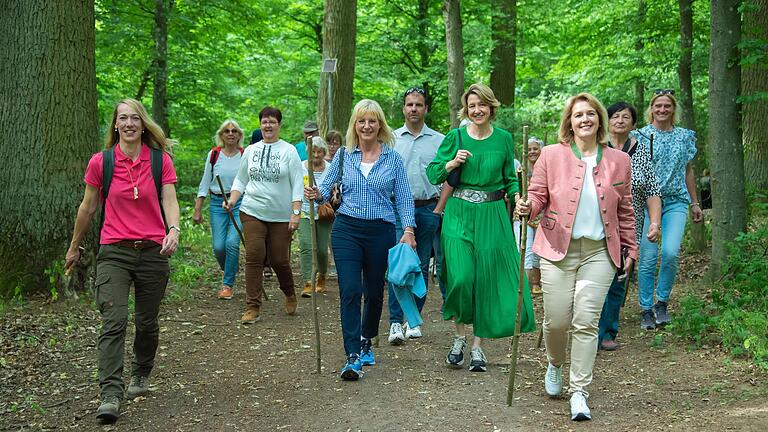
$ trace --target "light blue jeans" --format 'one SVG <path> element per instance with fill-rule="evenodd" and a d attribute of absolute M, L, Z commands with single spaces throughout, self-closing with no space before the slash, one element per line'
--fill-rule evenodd
<path fill-rule="evenodd" d="M 658 274 L 658 280 L 656 280 L 656 267 L 659 251 L 659 245 L 648 240 L 646 236 L 650 224 L 648 212 L 646 212 L 643 230 L 641 237 L 639 261 L 638 266 L 638 290 L 639 304 L 642 310 L 651 310 L 654 303 L 654 291 L 657 301 L 668 302 L 678 269 L 678 256 L 688 216 L 688 204 L 680 201 L 662 202 L 661 235 L 661 259 Z"/>
<path fill-rule="evenodd" d="M 222 284 L 230 287 L 234 287 L 235 281 L 239 266 L 240 238 L 228 214 L 222 207 L 223 197 L 210 194 L 210 221 L 212 232 L 212 241 L 213 251 L 216 259 L 224 273 Z M 240 228 L 242 229 L 239 216 L 240 200 L 235 205 L 232 211 L 235 220 Z"/>

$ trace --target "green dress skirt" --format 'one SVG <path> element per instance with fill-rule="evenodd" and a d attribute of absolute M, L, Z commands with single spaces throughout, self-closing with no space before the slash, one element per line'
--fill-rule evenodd
<path fill-rule="evenodd" d="M 443 254 L 442 277 L 446 288 L 443 316 L 445 320 L 453 319 L 458 323 L 473 324 L 475 336 L 483 338 L 497 338 L 513 336 L 517 304 L 520 258 L 504 200 L 475 203 L 452 197 L 447 202 L 443 218 L 441 237 Z M 518 189 L 514 165 L 514 151 L 511 135 L 502 129 L 495 128 L 491 136 L 483 140 L 474 140 L 462 129 L 449 132 L 442 144 L 435 159 L 427 168 L 427 174 L 433 184 L 439 184 L 446 179 L 445 163 L 454 157 L 459 148 L 457 133 L 461 133 L 462 148 L 470 151 L 472 155 L 462 167 L 460 188 L 488 191 L 503 190 L 512 198 Z M 521 318 L 521 332 L 535 331 L 535 320 L 529 287 L 525 280 Z"/>

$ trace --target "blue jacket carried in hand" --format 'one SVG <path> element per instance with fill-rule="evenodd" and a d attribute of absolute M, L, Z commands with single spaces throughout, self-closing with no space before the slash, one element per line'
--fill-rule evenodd
<path fill-rule="evenodd" d="M 418 310 L 414 296 L 422 298 L 426 295 L 427 289 L 421 269 L 419 258 L 415 250 L 405 243 L 399 243 L 388 251 L 388 267 L 387 280 L 392 285 L 397 299 L 402 309 L 410 327 L 413 328 L 421 325 L 423 321 Z"/>

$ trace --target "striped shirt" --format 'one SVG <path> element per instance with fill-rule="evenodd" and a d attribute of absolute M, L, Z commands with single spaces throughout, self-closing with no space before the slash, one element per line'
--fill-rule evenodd
<path fill-rule="evenodd" d="M 350 153 L 345 153 L 342 186 L 342 202 L 337 213 L 360 219 L 369 220 L 380 219 L 395 224 L 395 213 L 391 197 L 394 196 L 394 203 L 401 218 L 403 227 L 416 227 L 414 215 L 414 205 L 403 160 L 395 151 L 385 144 L 381 144 L 381 155 L 375 163 L 367 177 L 363 176 L 360 166 L 362 161 L 362 153 L 358 146 Z M 336 154 L 327 169 L 326 174 L 318 189 L 324 201 L 329 198 L 332 186 L 339 180 L 339 156 L 342 151 L 348 151 L 342 147 Z"/>

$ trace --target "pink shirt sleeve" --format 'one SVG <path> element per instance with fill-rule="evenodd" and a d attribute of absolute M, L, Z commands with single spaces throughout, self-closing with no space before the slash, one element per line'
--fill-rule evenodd
<path fill-rule="evenodd" d="M 103 158 L 103 152 L 98 152 L 92 156 L 87 166 L 84 178 L 84 182 L 88 185 L 100 190 L 103 183 L 103 166 L 102 162 Z"/>
<path fill-rule="evenodd" d="M 174 165 L 172 160 L 169 154 L 163 151 L 163 168 L 161 185 L 174 184 L 177 182 L 177 178 Z"/>

